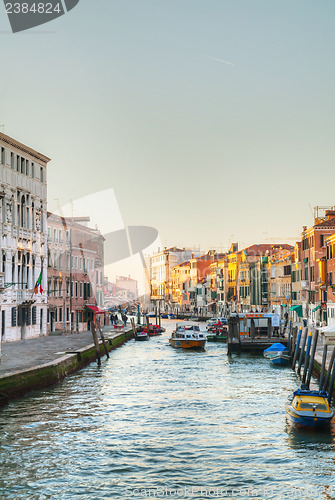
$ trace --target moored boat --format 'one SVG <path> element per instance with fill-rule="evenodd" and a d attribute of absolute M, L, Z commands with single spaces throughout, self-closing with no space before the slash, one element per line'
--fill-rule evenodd
<path fill-rule="evenodd" d="M 329 405 L 327 392 L 321 391 L 315 391 L 307 389 L 298 389 L 290 396 L 286 405 L 286 412 L 288 417 L 293 425 L 298 428 L 325 429 L 329 427 L 333 417 L 334 417 L 334 410 Z"/>
<path fill-rule="evenodd" d="M 149 340 L 149 337 L 147 332 L 145 331 L 139 331 L 141 332 L 136 332 L 135 337 L 134 335 L 135 341 L 144 341 Z"/>
<path fill-rule="evenodd" d="M 291 357 L 290 355 L 283 352 L 284 353 L 279 353 L 275 355 L 270 358 L 270 363 L 276 366 L 288 366 L 291 362 Z"/>
<path fill-rule="evenodd" d="M 263 351 L 263 356 L 267 359 L 271 359 L 280 355 L 288 355 L 289 351 L 287 347 L 281 343 L 275 343 Z"/>
<path fill-rule="evenodd" d="M 206 337 L 204 333 L 200 331 L 200 327 L 197 323 L 188 321 L 178 322 L 176 325 L 176 330 L 172 332 L 172 334 L 169 340 L 170 345 L 176 348 L 193 349 L 204 349 L 206 341 Z"/>
<path fill-rule="evenodd" d="M 226 325 L 214 325 L 208 329 L 207 340 L 210 342 L 226 342 L 227 340 L 228 330 L 228 326 Z"/>

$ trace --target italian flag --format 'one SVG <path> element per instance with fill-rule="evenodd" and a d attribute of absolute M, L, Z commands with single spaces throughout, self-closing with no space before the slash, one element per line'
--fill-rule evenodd
<path fill-rule="evenodd" d="M 43 291 L 43 289 L 41 284 L 42 282 L 42 271 L 41 271 L 37 281 L 34 288 L 34 293 L 36 294 L 40 291 L 41 295 Z"/>

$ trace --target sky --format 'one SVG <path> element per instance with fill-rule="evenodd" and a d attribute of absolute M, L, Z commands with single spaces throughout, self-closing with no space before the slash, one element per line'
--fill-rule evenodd
<path fill-rule="evenodd" d="M 293 244 L 299 237 L 302 226 L 313 224 L 312 210 L 315 205 L 334 205 L 335 59 L 335 3 L 331 0 L 140 0 L 80 0 L 79 4 L 65 15 L 45 25 L 12 35 L 3 2 L 0 6 L 1 75 L 0 82 L 0 125 L 5 124 L 5 133 L 51 157 L 48 178 L 49 209 L 106 189 L 114 189 L 124 224 L 151 226 L 159 230 L 161 245 L 226 249 L 232 241 L 238 241 L 242 247 L 256 243 L 285 242 Z"/>

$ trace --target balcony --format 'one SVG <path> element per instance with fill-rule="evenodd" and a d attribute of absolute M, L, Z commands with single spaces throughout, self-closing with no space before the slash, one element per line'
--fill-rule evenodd
<path fill-rule="evenodd" d="M 304 290 L 308 290 L 309 288 L 309 284 L 307 280 L 302 280 L 301 283 L 301 289 Z"/>
<path fill-rule="evenodd" d="M 19 305 L 27 304 L 25 305 L 31 304 L 35 302 L 35 295 L 33 290 L 24 289 L 20 289 L 18 290 L 13 290 L 12 293 L 12 299 L 17 301 L 15 302 Z"/>

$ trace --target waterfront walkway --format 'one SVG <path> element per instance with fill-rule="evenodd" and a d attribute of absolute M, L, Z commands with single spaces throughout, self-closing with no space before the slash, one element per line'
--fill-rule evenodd
<path fill-rule="evenodd" d="M 87 331 L 79 333 L 67 334 L 53 336 L 46 336 L 23 340 L 12 342 L 2 343 L 1 348 L 0 378 L 18 371 L 24 370 L 28 370 L 34 367 L 53 361 L 67 353 L 73 351 L 83 348 L 93 343 L 93 339 L 91 331 Z M 111 329 L 110 325 L 103 330 L 106 335 Z"/>

